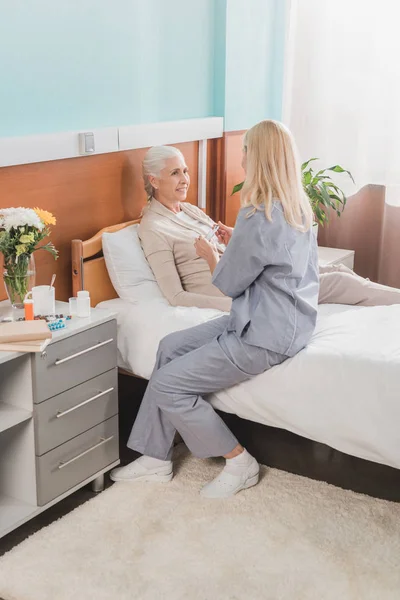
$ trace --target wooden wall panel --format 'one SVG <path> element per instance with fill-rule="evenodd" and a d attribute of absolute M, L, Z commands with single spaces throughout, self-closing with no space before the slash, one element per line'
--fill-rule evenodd
<path fill-rule="evenodd" d="M 87 239 L 104 227 L 139 217 L 146 200 L 141 173 L 141 161 L 147 149 L 141 149 L 101 155 L 75 158 L 49 162 L 0 168 L 0 208 L 24 206 L 32 208 L 37 206 L 53 213 L 57 219 L 57 225 L 52 228 L 51 238 L 60 253 L 60 257 L 56 262 L 47 252 L 35 252 L 37 270 L 36 284 L 49 283 L 53 272 L 57 273 L 56 286 L 57 299 L 66 300 L 71 294 L 71 239 Z M 197 205 L 198 165 L 198 142 L 177 144 L 185 156 L 191 175 L 191 185 L 188 196 L 188 201 Z M 6 297 L 2 279 L 0 276 L 0 300 Z"/>
<path fill-rule="evenodd" d="M 225 187 L 225 223 L 230 226 L 234 226 L 238 212 L 240 208 L 240 193 L 230 196 L 234 185 L 243 181 L 245 175 L 241 165 L 242 157 L 242 147 L 244 131 L 238 131 L 225 133 L 225 178 L 226 182 Z"/>
<path fill-rule="evenodd" d="M 225 137 L 208 140 L 207 159 L 207 214 L 217 222 L 218 220 L 225 221 L 225 216 L 226 177 L 225 170 Z"/>
<path fill-rule="evenodd" d="M 386 267 L 383 267 L 382 260 L 387 249 L 385 235 L 387 231 L 385 224 L 385 218 L 388 212 L 385 203 L 385 187 L 376 185 L 366 185 L 355 194 L 349 197 L 344 211 L 339 218 L 335 213 L 331 213 L 329 223 L 324 227 L 319 226 L 318 235 L 319 245 L 329 247 L 355 250 L 355 271 L 360 275 L 387 285 L 400 286 L 400 279 L 398 275 L 391 279 L 389 272 L 393 266 L 398 264 L 398 260 L 391 260 L 397 253 L 392 251 L 390 259 L 384 261 Z M 400 222 L 396 223 L 393 212 L 390 224 L 396 228 Z"/>

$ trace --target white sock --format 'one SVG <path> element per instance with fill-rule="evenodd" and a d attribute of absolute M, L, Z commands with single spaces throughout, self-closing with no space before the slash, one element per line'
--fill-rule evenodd
<path fill-rule="evenodd" d="M 170 463 L 172 461 L 166 460 L 162 460 L 148 456 L 144 455 L 137 459 L 137 462 L 147 469 L 152 469 L 160 466 L 164 466 Z"/>
<path fill-rule="evenodd" d="M 226 471 L 232 474 L 239 474 L 247 469 L 252 463 L 255 460 L 245 448 L 242 453 L 230 459 L 226 459 Z"/>

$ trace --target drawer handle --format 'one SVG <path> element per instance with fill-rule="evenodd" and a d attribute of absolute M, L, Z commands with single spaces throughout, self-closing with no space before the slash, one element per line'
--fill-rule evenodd
<path fill-rule="evenodd" d="M 55 365 L 57 366 L 75 358 L 92 351 L 103 346 L 108 344 L 114 341 L 113 338 L 112 338 L 105 341 L 99 343 L 93 346 L 79 352 L 62 359 L 58 359 L 55 361 Z"/>
<path fill-rule="evenodd" d="M 84 401 L 68 409 L 63 411 L 59 411 L 56 415 L 56 418 L 60 418 L 68 414 L 89 403 L 113 391 L 115 387 L 113 387 L 99 393 Z"/>
<path fill-rule="evenodd" d="M 59 469 L 61 469 L 69 465 L 87 454 L 110 441 L 114 438 L 114 435 L 111 436 L 107 438 L 101 438 L 99 442 L 90 448 L 81 453 L 73 458 L 65 462 L 60 462 L 58 468 Z"/>

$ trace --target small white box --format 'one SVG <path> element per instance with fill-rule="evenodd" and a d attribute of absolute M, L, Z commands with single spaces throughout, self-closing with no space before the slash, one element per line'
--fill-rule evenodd
<path fill-rule="evenodd" d="M 354 268 L 354 262 L 355 252 L 352 250 L 341 249 L 325 247 L 318 247 L 318 261 L 321 266 L 327 266 L 343 264 L 345 266 L 353 270 Z"/>
<path fill-rule="evenodd" d="M 79 152 L 81 155 L 92 154 L 95 152 L 94 132 L 91 132 L 78 133 L 79 141 Z"/>

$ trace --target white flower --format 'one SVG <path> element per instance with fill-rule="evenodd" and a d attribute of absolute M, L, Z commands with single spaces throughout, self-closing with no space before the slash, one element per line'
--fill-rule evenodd
<path fill-rule="evenodd" d="M 8 231 L 14 228 L 25 226 L 30 226 L 42 231 L 44 227 L 44 224 L 33 209 L 18 207 L 20 208 L 6 208 L 0 210 L 0 227 Z"/>

